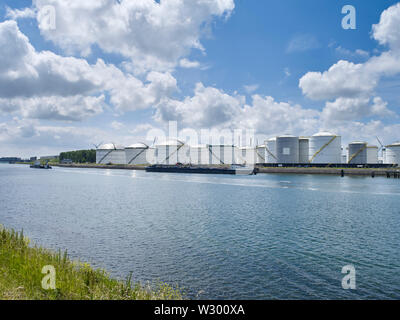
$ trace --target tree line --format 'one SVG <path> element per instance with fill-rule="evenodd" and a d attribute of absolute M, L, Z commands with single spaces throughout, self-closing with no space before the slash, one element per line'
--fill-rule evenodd
<path fill-rule="evenodd" d="M 73 161 L 75 163 L 95 163 L 96 161 L 96 150 L 92 149 L 90 150 L 81 150 L 65 152 L 60 153 L 59 159 L 61 161 L 65 159 L 69 159 Z"/>

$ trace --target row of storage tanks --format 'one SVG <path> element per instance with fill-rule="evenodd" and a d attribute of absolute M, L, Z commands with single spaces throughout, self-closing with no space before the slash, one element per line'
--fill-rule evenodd
<path fill-rule="evenodd" d="M 97 149 L 96 158 L 97 163 L 105 164 L 109 163 L 118 164 L 174 164 L 178 163 L 205 164 L 252 164 L 259 163 L 282 164 L 338 164 L 342 163 L 357 164 L 376 164 L 380 163 L 391 164 L 400 164 L 400 142 L 387 146 L 383 150 L 383 158 L 378 160 L 378 147 L 369 145 L 365 142 L 351 142 L 346 150 L 343 149 L 340 136 L 327 132 L 321 132 L 309 137 L 300 137 L 289 135 L 282 135 L 265 141 L 265 145 L 254 147 L 245 147 L 239 148 L 232 145 L 188 145 L 178 140 L 170 140 L 151 147 L 141 143 L 125 147 L 117 146 L 113 144 L 104 144 Z"/>

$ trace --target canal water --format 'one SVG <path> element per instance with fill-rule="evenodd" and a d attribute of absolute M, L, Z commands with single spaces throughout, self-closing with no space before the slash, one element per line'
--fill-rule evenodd
<path fill-rule="evenodd" d="M 51 170 L 32 169 L 23 165 L 0 165 L 0 223 L 9 228 L 21 229 L 36 243 L 52 249 L 67 249 L 72 258 L 90 262 L 93 266 L 107 269 L 112 275 L 124 279 L 131 271 L 135 280 L 145 282 L 163 281 L 183 288 L 188 298 L 217 299 L 400 299 L 400 180 L 383 178 L 326 176 L 320 175 L 290 175 L 224 176 L 147 173 L 139 171 L 55 168 Z M 342 267 L 352 264 L 356 271 L 356 290 L 342 289 Z"/>

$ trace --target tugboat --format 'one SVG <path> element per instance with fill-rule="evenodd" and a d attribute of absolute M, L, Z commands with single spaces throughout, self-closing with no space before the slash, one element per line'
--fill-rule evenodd
<path fill-rule="evenodd" d="M 30 168 L 43 169 L 52 169 L 52 168 L 48 163 L 47 161 L 45 164 L 41 164 L 41 162 L 39 161 L 35 161 L 35 163 L 31 165 L 30 164 Z"/>

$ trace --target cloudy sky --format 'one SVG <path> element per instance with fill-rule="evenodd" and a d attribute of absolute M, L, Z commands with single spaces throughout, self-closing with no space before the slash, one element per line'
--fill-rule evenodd
<path fill-rule="evenodd" d="M 61 151 L 93 147 L 98 142 L 113 142 L 126 145 L 143 140 L 150 128 L 165 128 L 167 121 L 176 120 L 180 129 L 187 128 L 199 129 L 254 128 L 260 139 L 287 133 L 309 135 L 321 130 L 329 130 L 341 135 L 343 143 L 360 139 L 376 144 L 376 135 L 387 144 L 400 140 L 400 2 L 387 0 L 351 1 L 356 10 L 357 30 L 343 30 L 341 9 L 349 1 L 290 0 L 276 1 L 220 0 L 32 0 L 2 0 L 0 7 L 0 156 L 25 156 L 57 154 Z"/>

